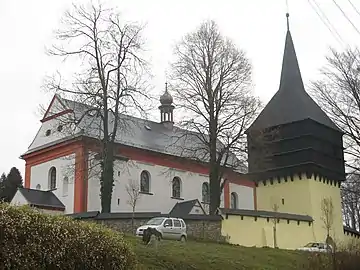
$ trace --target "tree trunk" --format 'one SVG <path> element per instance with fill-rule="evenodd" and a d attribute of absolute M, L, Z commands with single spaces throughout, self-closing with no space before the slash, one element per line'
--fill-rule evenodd
<path fill-rule="evenodd" d="M 209 174 L 210 181 L 210 201 L 209 214 L 212 215 L 216 214 L 216 212 L 217 210 L 220 205 L 220 185 L 218 169 L 216 166 L 215 166 L 210 169 L 210 176 Z"/>
<path fill-rule="evenodd" d="M 133 206 L 132 209 L 132 218 L 131 223 L 132 233 L 134 233 L 134 222 L 135 210 L 135 206 Z"/>
<path fill-rule="evenodd" d="M 113 176 L 114 169 L 113 168 L 114 159 L 112 145 L 113 144 L 107 143 L 104 144 L 103 155 L 103 168 L 101 178 L 101 205 L 102 209 L 101 212 L 104 213 L 110 213 L 111 211 L 111 204 L 113 185 L 114 181 Z"/>
<path fill-rule="evenodd" d="M 277 248 L 277 234 L 276 236 L 277 233 L 276 224 L 274 224 L 273 231 L 273 236 L 274 248 Z M 277 222 L 276 219 L 275 222 Z"/>
<path fill-rule="evenodd" d="M 214 114 L 213 108 L 211 108 L 212 113 L 210 113 L 210 121 L 209 125 L 210 131 L 210 138 L 209 142 L 210 146 L 210 161 L 209 165 L 210 165 L 209 171 L 210 191 L 210 201 L 209 214 L 212 215 L 216 214 L 217 209 L 220 205 L 220 189 L 219 168 L 217 160 L 217 139 L 216 134 L 217 124 L 213 116 Z"/>

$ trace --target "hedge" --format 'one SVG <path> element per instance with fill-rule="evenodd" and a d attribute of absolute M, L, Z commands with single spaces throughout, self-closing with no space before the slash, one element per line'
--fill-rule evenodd
<path fill-rule="evenodd" d="M 26 206 L 11 206 L 8 204 L 0 203 L 0 261 L 1 265 L 0 269 L 16 269 L 20 270 L 31 269 L 80 269 L 84 270 L 97 269 L 136 269 L 137 264 L 135 255 L 123 238 L 122 234 L 106 228 L 98 224 L 88 223 L 77 221 L 67 217 L 61 216 L 56 216 L 43 214 Z"/>

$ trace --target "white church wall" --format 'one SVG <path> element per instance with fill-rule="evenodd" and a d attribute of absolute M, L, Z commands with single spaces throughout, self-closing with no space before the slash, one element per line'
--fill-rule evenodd
<path fill-rule="evenodd" d="M 30 150 L 50 143 L 65 137 L 71 134 L 67 134 L 64 129 L 66 128 L 64 127 L 63 126 L 61 132 L 57 131 L 60 124 L 59 120 L 55 118 L 44 122 L 41 125 L 35 137 L 28 150 Z M 46 134 L 48 130 L 50 130 L 50 134 Z"/>
<path fill-rule="evenodd" d="M 140 187 L 140 174 L 144 169 L 150 173 L 150 194 L 141 194 L 136 207 L 136 211 L 140 212 L 147 211 L 167 213 L 171 210 L 176 203 L 179 202 L 195 199 L 202 201 L 202 186 L 203 182 L 208 182 L 208 176 L 203 174 L 189 172 L 141 162 L 131 161 L 116 161 L 114 168 L 114 178 L 115 184 L 112 196 L 112 204 L 111 208 L 112 212 L 130 212 L 132 209 L 128 203 L 129 197 L 125 187 L 131 182 L 133 182 Z M 100 183 L 98 174 L 93 171 L 100 172 L 92 167 L 93 172 L 89 174 L 88 193 L 88 206 L 87 211 L 96 211 L 101 209 L 100 199 L 99 195 L 100 191 Z M 253 206 L 253 192 L 252 188 L 240 189 L 239 195 L 243 197 L 241 201 L 248 210 Z M 179 177 L 181 180 L 181 196 L 182 200 L 172 198 L 172 184 L 171 182 L 174 177 Z M 221 207 L 224 207 L 223 194 L 221 195 Z M 88 165 L 91 169 L 91 164 Z"/>
<path fill-rule="evenodd" d="M 65 213 L 73 213 L 74 203 L 74 190 L 75 168 L 75 154 L 70 155 L 48 161 L 31 167 L 31 172 L 30 189 L 37 189 L 39 186 L 41 190 L 49 190 L 49 173 L 51 168 L 54 167 L 56 168 L 56 188 L 53 192 L 66 207 Z M 64 179 L 66 176 L 68 180 L 68 184 L 64 183 Z"/>
<path fill-rule="evenodd" d="M 255 209 L 254 204 L 254 188 L 240 185 L 233 183 L 229 183 L 229 190 L 230 194 L 234 191 L 237 195 L 238 201 L 238 206 L 237 204 L 238 209 L 244 209 L 253 210 Z"/>
<path fill-rule="evenodd" d="M 100 166 L 99 166 L 97 161 L 93 160 L 94 152 L 89 151 L 88 169 L 88 192 L 87 207 L 87 211 L 100 211 L 101 209 L 100 192 Z"/>

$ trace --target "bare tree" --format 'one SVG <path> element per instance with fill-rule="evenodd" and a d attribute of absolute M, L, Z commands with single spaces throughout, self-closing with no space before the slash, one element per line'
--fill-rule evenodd
<path fill-rule="evenodd" d="M 183 111 L 183 119 L 179 124 L 188 132 L 186 136 L 193 136 L 200 142 L 197 146 L 192 143 L 184 145 L 184 152 L 193 152 L 193 158 L 197 158 L 202 161 L 207 161 L 209 166 L 210 194 L 210 214 L 214 214 L 220 204 L 220 197 L 225 181 L 222 181 L 226 168 L 234 168 L 238 169 L 246 163 L 246 143 L 245 130 L 255 118 L 260 108 L 260 102 L 251 94 L 251 65 L 244 52 L 238 49 L 232 41 L 222 36 L 215 22 L 207 20 L 194 32 L 189 34 L 176 46 L 175 51 L 176 60 L 172 64 L 172 89 L 175 94 L 178 108 Z"/>
<path fill-rule="evenodd" d="M 142 26 L 135 23 L 127 23 L 122 20 L 119 13 L 116 9 L 106 8 L 101 5 L 79 6 L 74 4 L 72 8 L 63 15 L 62 26 L 56 33 L 56 42 L 49 51 L 50 55 L 58 56 L 65 60 L 71 59 L 78 63 L 81 71 L 70 80 L 64 80 L 61 75 L 51 77 L 47 81 L 45 87 L 65 95 L 78 105 L 74 113 L 65 120 L 77 128 L 81 123 L 85 133 L 97 136 L 99 151 L 98 158 L 101 164 L 100 191 L 102 212 L 111 212 L 111 200 L 114 182 L 113 174 L 116 145 L 116 140 L 119 129 L 126 130 L 126 117 L 121 117 L 127 113 L 137 111 L 144 115 L 143 98 L 148 98 L 145 88 L 145 79 L 148 72 L 148 66 L 142 55 L 144 45 L 141 36 Z"/>
<path fill-rule="evenodd" d="M 336 261 L 336 244 L 334 240 L 330 235 L 331 230 L 333 229 L 334 217 L 334 209 L 333 202 L 331 197 L 326 197 L 321 200 L 321 221 L 322 219 L 324 229 L 326 229 L 327 234 L 326 239 L 326 243 L 331 246 L 331 248 L 330 257 L 332 261 L 332 265 L 334 270 L 337 268 Z"/>
<path fill-rule="evenodd" d="M 134 218 L 136 207 L 137 204 L 141 196 L 140 188 L 138 183 L 132 180 L 129 180 L 129 182 L 126 187 L 126 190 L 128 194 L 129 198 L 128 198 L 127 202 L 132 208 L 132 230 L 134 230 Z"/>
<path fill-rule="evenodd" d="M 323 222 L 323 226 L 327 233 L 326 240 L 327 244 L 329 240 L 330 238 L 331 240 L 330 233 L 333 227 L 334 212 L 333 214 L 334 209 L 333 202 L 331 197 L 327 197 L 329 198 L 323 198 L 321 201 L 321 221 Z"/>
<path fill-rule="evenodd" d="M 344 132 L 344 152 L 347 157 L 347 161 L 346 165 L 351 168 L 354 173 L 359 173 L 360 149 L 360 64 L 360 55 L 358 49 L 349 49 L 343 52 L 338 52 L 332 49 L 330 54 L 327 58 L 327 65 L 321 70 L 322 78 L 317 81 L 312 83 L 312 94 L 322 108 L 329 116 Z"/>
<path fill-rule="evenodd" d="M 350 174 L 345 183 L 341 187 L 342 208 L 345 225 L 353 229 L 358 230 L 360 229 L 360 179 L 358 174 Z"/>
<path fill-rule="evenodd" d="M 274 213 L 274 217 L 272 218 L 273 226 L 273 242 L 274 248 L 276 248 L 278 247 L 277 242 L 277 224 L 279 220 L 279 219 L 277 215 L 279 208 L 279 207 L 277 203 L 274 203 L 272 207 L 272 209 Z"/>

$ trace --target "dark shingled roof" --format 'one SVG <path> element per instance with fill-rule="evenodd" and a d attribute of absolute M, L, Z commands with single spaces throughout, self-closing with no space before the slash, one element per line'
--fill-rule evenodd
<path fill-rule="evenodd" d="M 66 216 L 76 219 L 92 219 L 97 217 L 100 213 L 99 211 L 92 211 L 88 212 L 84 212 L 78 213 L 67 214 Z"/>
<path fill-rule="evenodd" d="M 49 191 L 45 191 L 32 189 L 22 188 L 18 188 L 19 192 L 23 195 L 30 205 L 36 206 L 40 208 L 42 207 L 45 208 L 53 208 L 58 209 L 65 210 L 65 207 L 63 203 L 55 196 L 53 192 Z"/>
<path fill-rule="evenodd" d="M 202 208 L 203 214 L 205 213 L 205 212 L 200 203 L 198 199 L 193 199 L 195 200 L 192 200 L 181 202 L 176 203 L 175 205 L 169 213 L 169 216 L 176 217 L 183 217 L 189 215 L 194 206 L 197 204 Z"/>
<path fill-rule="evenodd" d="M 360 232 L 354 229 L 347 226 L 343 226 L 344 232 L 345 233 L 353 234 L 359 237 L 360 237 Z"/>
<path fill-rule="evenodd" d="M 260 130 L 307 119 L 311 119 L 321 124 L 336 130 L 340 131 L 338 128 L 307 93 L 304 87 L 294 46 L 290 31 L 288 29 L 286 37 L 283 59 L 281 76 L 279 89 L 247 131 L 256 130 Z"/>
<path fill-rule="evenodd" d="M 220 211 L 223 214 L 229 215 L 248 216 L 254 217 L 271 218 L 275 218 L 292 220 L 301 221 L 307 221 L 312 222 L 314 219 L 310 216 L 306 215 L 302 215 L 286 213 L 277 212 L 260 210 L 256 210 L 236 209 L 229 209 L 221 208 Z"/>

